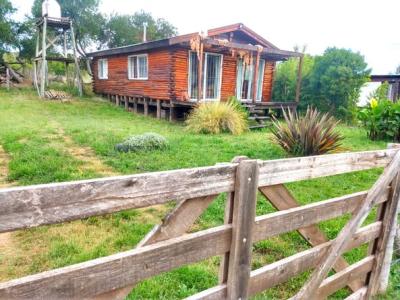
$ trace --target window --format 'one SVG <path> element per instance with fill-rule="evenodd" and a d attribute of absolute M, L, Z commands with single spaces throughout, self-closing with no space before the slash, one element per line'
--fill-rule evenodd
<path fill-rule="evenodd" d="M 255 61 L 252 65 L 244 64 L 243 59 L 238 59 L 237 70 L 236 95 L 238 99 L 245 100 L 251 100 L 253 96 L 253 83 L 254 77 Z M 265 60 L 260 59 L 259 66 L 257 81 L 257 89 L 256 100 L 261 102 L 262 95 L 262 91 L 263 81 L 265 66 Z"/>
<path fill-rule="evenodd" d="M 218 54 L 206 53 L 205 52 L 203 62 L 203 77 L 201 81 L 203 85 L 202 87 L 203 93 L 202 98 L 210 100 L 220 99 L 220 95 L 222 74 L 222 55 Z M 196 52 L 190 52 L 189 57 L 189 94 L 191 99 L 198 99 L 198 60 Z"/>
<path fill-rule="evenodd" d="M 101 79 L 108 79 L 108 60 L 106 59 L 99 59 L 98 62 L 98 78 Z"/>
<path fill-rule="evenodd" d="M 128 78 L 131 79 L 140 79 L 144 80 L 148 79 L 148 58 L 147 54 L 140 54 L 142 55 L 137 55 L 129 56 L 128 59 Z"/>

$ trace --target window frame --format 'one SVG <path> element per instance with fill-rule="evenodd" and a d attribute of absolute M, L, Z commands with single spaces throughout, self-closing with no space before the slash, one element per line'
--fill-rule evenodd
<path fill-rule="evenodd" d="M 246 70 L 244 68 L 244 61 L 238 58 L 237 63 L 236 78 L 238 78 L 239 63 L 243 64 L 242 65 L 241 75 L 242 77 L 242 82 L 240 88 L 241 88 L 239 91 L 237 84 L 237 79 L 236 82 L 236 96 L 239 100 L 244 101 L 251 101 L 253 96 L 253 89 L 252 91 L 254 81 L 255 63 L 255 61 L 251 67 L 250 65 L 250 83 L 247 88 L 246 94 L 247 98 L 241 98 L 243 86 L 243 79 L 245 75 Z M 260 70 L 259 71 L 258 76 L 262 76 L 260 82 L 258 82 L 259 78 L 255 79 L 257 80 L 257 92 L 256 91 L 257 98 L 255 99 L 257 102 L 261 102 L 262 100 L 263 87 L 264 83 L 264 79 L 266 64 L 266 60 L 264 59 L 260 59 L 260 64 L 258 65 L 261 65 L 261 61 L 263 61 L 263 67 L 258 69 Z M 258 89 L 260 89 L 260 94 L 258 93 L 259 91 Z"/>
<path fill-rule="evenodd" d="M 128 80 L 148 80 L 149 74 L 149 69 L 148 54 L 146 53 L 142 54 L 129 55 L 127 59 L 128 59 Z M 147 76 L 145 77 L 139 77 L 139 69 L 140 71 L 139 62 L 139 58 L 141 57 L 145 57 L 146 59 L 146 66 Z M 136 71 L 138 77 L 133 77 L 134 74 L 131 74 L 131 63 L 132 65 L 131 59 L 134 57 L 136 57 L 137 62 Z"/>
<path fill-rule="evenodd" d="M 104 58 L 100 58 L 102 59 L 98 59 L 98 73 L 97 71 L 98 79 L 101 80 L 107 80 L 108 78 L 108 59 Z M 105 61 L 106 68 L 107 69 L 105 69 L 103 64 Z M 102 74 L 101 71 L 102 69 L 105 74 L 103 77 L 104 74 Z M 100 65 L 103 65 L 101 68 Z M 106 72 L 104 72 L 104 68 L 105 70 Z"/>
<path fill-rule="evenodd" d="M 206 52 L 203 53 L 204 56 L 203 59 L 202 82 L 202 97 L 199 101 L 220 101 L 221 99 L 222 80 L 223 72 L 223 61 L 224 55 L 220 53 Z M 206 76 L 205 76 L 207 69 L 207 55 L 221 56 L 220 65 L 220 77 L 219 79 L 217 92 L 218 94 L 216 98 L 205 98 Z M 191 98 L 191 55 L 192 53 L 196 53 L 195 51 L 189 50 L 188 59 L 189 60 L 188 65 L 188 91 L 189 99 L 192 101 L 196 101 L 199 99 L 195 98 Z"/>

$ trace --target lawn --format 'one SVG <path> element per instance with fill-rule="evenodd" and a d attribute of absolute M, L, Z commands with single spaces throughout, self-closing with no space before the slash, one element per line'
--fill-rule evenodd
<path fill-rule="evenodd" d="M 75 99 L 68 103 L 39 100 L 30 89 L 10 91 L 0 90 L 0 161 L 6 162 L 0 168 L 0 187 L 8 185 L 24 185 L 73 180 L 123 174 L 211 165 L 221 162 L 227 162 L 238 155 L 261 159 L 274 159 L 284 157 L 284 153 L 270 141 L 268 130 L 249 132 L 239 136 L 190 134 L 186 132 L 183 124 L 168 122 L 126 112 L 99 98 Z M 84 220 L 20 231 L 0 237 L 0 282 L 14 278 L 80 262 L 133 248 L 141 239 L 171 209 L 172 205 L 126 211 L 102 217 L 92 217 Z M 142 282 L 129 294 L 129 299 L 170 299 L 183 298 L 217 284 L 219 258 L 215 257 L 200 263 L 184 267 Z M 303 204 L 368 189 L 380 174 L 381 170 L 366 171 L 289 184 L 289 188 L 296 198 Z M 293 232 L 255 244 L 252 265 L 256 268 L 309 247 L 297 233 Z M 114 146 L 129 135 L 154 131 L 166 137 L 169 143 L 168 150 L 137 153 L 120 153 L 114 150 Z M 368 141 L 365 130 L 355 127 L 340 126 L 339 130 L 345 135 L 344 148 L 352 151 L 386 148 L 386 143 Z M 223 224 L 224 195 L 221 195 L 206 211 L 191 230 L 199 230 Z M 269 291 L 255 298 L 281 299 L 293 295 L 307 277 L 306 273 Z M 348 218 L 344 217 L 325 222 L 319 225 L 330 238 L 334 238 Z M 394 265 L 387 299 L 395 298 L 400 291 L 399 265 Z M 275 210 L 260 196 L 257 205 L 257 215 L 265 214 Z M 351 263 L 359 260 L 366 252 L 365 246 L 347 253 L 346 257 Z M 331 297 L 339 300 L 349 293 L 344 288 Z M 371 214 L 369 222 L 375 217 Z"/>

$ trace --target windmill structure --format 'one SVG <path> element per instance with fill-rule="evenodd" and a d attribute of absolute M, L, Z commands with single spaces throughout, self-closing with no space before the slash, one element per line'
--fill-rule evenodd
<path fill-rule="evenodd" d="M 61 8 L 56 0 L 44 0 L 42 4 L 42 17 L 36 21 L 37 33 L 36 48 L 34 62 L 34 84 L 40 97 L 45 97 L 46 89 L 48 85 L 48 61 L 56 61 L 64 63 L 67 77 L 67 84 L 71 81 L 78 89 L 80 95 L 82 95 L 82 83 L 79 65 L 79 58 L 77 54 L 76 44 L 72 19 L 61 16 Z M 74 73 L 73 78 L 69 78 L 69 65 L 74 65 Z"/>

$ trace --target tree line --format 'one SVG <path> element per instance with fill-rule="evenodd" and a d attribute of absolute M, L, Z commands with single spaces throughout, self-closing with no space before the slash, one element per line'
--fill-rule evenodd
<path fill-rule="evenodd" d="M 360 53 L 345 49 L 330 47 L 325 50 L 323 54 L 314 56 L 307 54 L 304 55 L 302 78 L 302 86 L 299 106 L 300 110 L 304 110 L 309 106 L 315 107 L 324 112 L 330 112 L 342 119 L 350 121 L 354 119 L 357 109 L 357 103 L 360 95 L 361 87 L 369 80 L 370 70 L 364 58 Z M 276 70 L 273 91 L 273 99 L 291 101 L 295 98 L 295 93 L 297 74 L 297 59 L 289 59 L 288 61 L 278 64 Z"/>
<path fill-rule="evenodd" d="M 98 50 L 138 43 L 142 41 L 143 28 L 143 23 L 147 22 L 147 40 L 155 40 L 174 36 L 178 33 L 176 27 L 166 20 L 162 18 L 155 18 L 149 13 L 142 11 L 136 12 L 132 14 L 104 14 L 99 11 L 100 0 L 58 0 L 62 10 L 62 16 L 73 20 L 77 44 L 77 49 L 81 56 L 85 56 L 89 49 L 94 48 Z M 37 18 L 41 17 L 42 0 L 34 0 L 31 10 L 31 13 L 22 20 L 18 22 L 13 19 L 16 9 L 12 4 L 10 0 L 0 0 L 0 61 L 4 53 L 9 52 L 18 53 L 17 57 L 20 61 L 33 59 L 35 51 L 35 32 L 36 28 L 35 23 Z"/>

